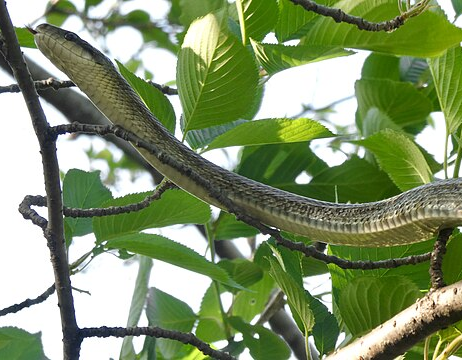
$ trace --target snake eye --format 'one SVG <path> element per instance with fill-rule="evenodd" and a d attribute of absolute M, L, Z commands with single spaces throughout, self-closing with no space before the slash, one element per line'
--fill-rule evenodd
<path fill-rule="evenodd" d="M 67 32 L 64 36 L 65 39 L 69 41 L 74 41 L 78 39 L 78 37 L 75 33 L 69 32 Z"/>

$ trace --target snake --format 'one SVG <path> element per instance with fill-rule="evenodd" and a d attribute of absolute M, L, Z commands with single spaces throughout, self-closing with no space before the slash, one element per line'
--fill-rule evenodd
<path fill-rule="evenodd" d="M 462 225 L 462 178 L 438 180 L 413 188 L 393 197 L 378 201 L 363 203 L 340 203 L 323 201 L 301 196 L 260 183 L 218 166 L 192 150 L 170 133 L 148 109 L 140 98 L 105 55 L 74 33 L 49 24 L 44 23 L 31 30 L 38 49 L 59 69 L 67 75 L 107 118 L 112 123 L 132 133 L 153 146 L 148 150 L 138 147 L 137 149 L 150 164 L 178 187 L 209 204 L 232 213 L 237 209 L 246 215 L 267 226 L 329 244 L 363 247 L 380 247 L 403 245 L 429 240 L 441 230 Z"/>

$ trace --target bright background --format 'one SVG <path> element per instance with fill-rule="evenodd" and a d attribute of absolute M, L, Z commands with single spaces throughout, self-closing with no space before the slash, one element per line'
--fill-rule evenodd
<path fill-rule="evenodd" d="M 38 296 L 53 283 L 53 275 L 48 248 L 39 228 L 24 220 L 16 209 L 25 195 L 44 195 L 43 176 L 38 144 L 21 94 L 0 93 L 0 112 L 3 134 L 0 144 L 3 173 L 0 178 L 2 203 L 0 207 L 1 241 L 0 266 L 1 308 Z M 293 116 L 302 110 L 302 104 L 309 104 L 316 108 L 326 106 L 334 101 L 354 94 L 354 81 L 360 78 L 361 66 L 368 52 L 360 52 L 355 55 L 304 66 L 282 72 L 269 80 L 261 110 L 257 118 Z M 74 291 L 78 326 L 125 326 L 138 267 L 136 263 L 121 261 L 108 253 L 97 257 L 85 271 L 72 277 L 72 285 L 91 294 Z M 52 359 L 62 358 L 61 328 L 55 293 L 45 302 L 11 315 L 0 317 L 0 326 L 16 326 L 33 333 L 42 331 L 45 354 Z M 151 276 L 151 285 L 187 302 L 196 312 L 199 308 L 201 297 L 210 282 L 208 278 L 156 261 Z M 62 136 L 57 144 L 61 169 L 107 170 L 103 163 L 97 162 L 90 164 L 85 152 L 91 145 L 99 151 L 108 145 L 100 139 L 81 136 L 74 142 Z M 123 62 L 142 45 L 142 39 L 136 31 L 124 27 L 108 36 L 105 46 L 112 52 L 108 55 Z M 173 54 L 150 48 L 144 52 L 143 59 L 154 75 L 154 81 L 161 84 L 174 80 L 176 63 Z M 44 21 L 34 22 L 43 14 L 47 1 L 43 0 L 8 1 L 8 10 L 15 26 L 20 27 L 31 23 L 35 26 Z M 87 339 L 82 343 L 81 359 L 119 357 L 121 339 Z M 206 242 L 194 227 L 161 229 L 163 235 L 192 247 L 201 254 L 206 253 Z M 444 122 L 441 116 L 435 116 L 435 129 L 427 130 L 416 140 L 435 154 L 438 161 L 443 159 Z M 153 189 L 151 179 L 148 175 L 139 177 L 135 183 L 130 183 L 128 174 L 121 174 L 123 180 L 113 192 L 116 196 Z M 153 19 L 160 18 L 169 6 L 162 0 L 136 1 L 124 3 L 124 8 L 127 12 L 141 6 L 150 13 Z M 348 124 L 354 122 L 355 100 L 350 100 L 336 106 L 337 112 L 329 118 L 337 124 Z M 318 154 L 331 165 L 342 163 L 346 158 L 340 153 L 333 153 L 325 147 L 325 141 L 318 140 L 312 143 Z M 92 248 L 93 237 L 77 238 L 70 250 L 71 261 Z M 67 78 L 56 69 L 36 50 L 24 49 L 25 53 L 61 79 Z M 72 16 L 63 26 L 101 48 L 103 44 L 96 44 L 82 29 L 81 21 Z M 63 116 L 43 101 L 43 105 L 49 122 L 53 125 L 67 122 Z M 222 166 L 232 168 L 232 161 L 220 149 L 206 156 Z M 454 18 L 449 0 L 439 0 L 440 5 L 447 11 L 449 20 Z M 0 71 L 0 85 L 9 85 L 15 81 Z M 83 1 L 74 1 L 79 9 L 83 7 Z M 91 15 L 95 17 L 104 15 L 104 10 Z M 231 149 L 230 154 L 235 157 L 236 149 Z M 176 106 L 179 100 L 170 97 Z M 108 7 L 113 2 L 106 0 Z M 314 287 L 320 284 L 308 284 Z"/>

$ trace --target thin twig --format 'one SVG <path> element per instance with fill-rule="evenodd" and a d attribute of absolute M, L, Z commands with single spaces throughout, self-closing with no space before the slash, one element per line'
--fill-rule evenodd
<path fill-rule="evenodd" d="M 81 337 L 85 338 L 90 337 L 116 337 L 139 336 L 143 335 L 158 338 L 165 338 L 179 341 L 184 344 L 189 344 L 195 347 L 203 353 L 216 359 L 231 360 L 235 360 L 235 358 L 227 353 L 212 348 L 206 343 L 197 338 L 194 334 L 160 328 L 158 327 L 130 327 L 126 328 L 118 327 L 107 327 L 103 326 L 98 328 L 81 328 L 80 333 Z"/>
<path fill-rule="evenodd" d="M 49 89 L 51 88 L 55 90 L 59 89 L 64 88 L 74 87 L 75 85 L 72 81 L 68 80 L 64 81 L 60 81 L 53 78 L 50 78 L 45 80 L 34 81 L 34 85 L 37 91 L 42 90 Z M 5 86 L 0 86 L 0 93 L 19 93 L 21 90 L 18 84 L 12 84 Z"/>
<path fill-rule="evenodd" d="M 53 285 L 49 287 L 46 291 L 37 297 L 33 299 L 27 299 L 20 303 L 16 304 L 10 306 L 0 310 L 0 316 L 3 316 L 21 311 L 25 308 L 30 307 L 34 305 L 39 304 L 43 302 L 51 295 L 55 292 L 55 286 L 53 283 Z"/>

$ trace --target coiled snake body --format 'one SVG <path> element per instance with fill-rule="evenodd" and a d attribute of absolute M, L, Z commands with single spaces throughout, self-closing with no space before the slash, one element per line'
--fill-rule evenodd
<path fill-rule="evenodd" d="M 163 127 L 114 67 L 109 59 L 75 34 L 48 24 L 41 24 L 33 31 L 38 48 L 83 91 L 109 120 L 155 145 L 155 151 L 151 153 L 142 149 L 138 149 L 155 168 L 180 187 L 206 202 L 227 210 L 227 206 L 207 190 L 211 188 L 247 214 L 268 225 L 324 242 L 357 246 L 390 246 L 414 243 L 430 239 L 439 229 L 462 225 L 462 179 L 443 180 L 421 186 L 391 198 L 376 202 L 360 204 L 342 204 L 320 201 L 296 195 L 264 185 L 223 169 L 208 161 L 192 151 L 180 142 Z"/>

